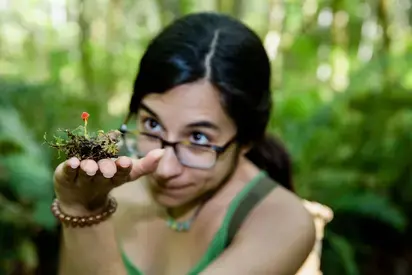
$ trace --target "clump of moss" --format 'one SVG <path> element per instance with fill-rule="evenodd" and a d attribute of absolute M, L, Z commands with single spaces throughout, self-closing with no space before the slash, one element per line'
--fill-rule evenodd
<path fill-rule="evenodd" d="M 48 141 L 45 133 L 44 140 L 49 146 L 58 150 L 60 157 L 60 153 L 64 153 L 67 159 L 75 157 L 81 160 L 87 159 L 91 159 L 96 161 L 107 158 L 114 158 L 118 157 L 119 148 L 117 144 L 120 140 L 121 133 L 117 130 L 113 130 L 106 133 L 102 130 L 97 131 L 97 133 L 93 133 L 90 135 L 87 131 L 87 125 L 89 114 L 84 112 L 82 118 L 85 124 L 84 126 L 80 126 L 74 130 L 66 129 L 58 129 L 58 132 L 62 132 L 66 134 L 67 138 L 55 136 L 53 141 Z"/>

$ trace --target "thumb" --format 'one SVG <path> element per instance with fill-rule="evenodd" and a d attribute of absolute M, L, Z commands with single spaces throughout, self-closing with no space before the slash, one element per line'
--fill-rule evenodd
<path fill-rule="evenodd" d="M 132 162 L 132 167 L 131 171 L 129 175 L 129 181 L 133 181 L 139 178 L 140 177 L 155 171 L 160 160 L 164 153 L 164 149 L 156 149 L 151 151 L 146 155 L 146 156 L 140 159 L 133 159 Z"/>

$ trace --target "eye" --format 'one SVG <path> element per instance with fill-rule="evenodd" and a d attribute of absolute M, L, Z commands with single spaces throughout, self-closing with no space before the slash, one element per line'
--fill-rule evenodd
<path fill-rule="evenodd" d="M 162 128 L 161 126 L 155 119 L 151 118 L 147 118 L 143 120 L 143 123 L 145 130 L 152 132 L 158 132 L 162 130 Z"/>
<path fill-rule="evenodd" d="M 201 145 L 206 145 L 210 143 L 209 138 L 204 134 L 200 132 L 193 132 L 190 137 L 190 142 Z"/>

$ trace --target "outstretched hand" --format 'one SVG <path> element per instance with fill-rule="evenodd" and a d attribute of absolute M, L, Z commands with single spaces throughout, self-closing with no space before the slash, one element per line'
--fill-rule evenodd
<path fill-rule="evenodd" d="M 111 159 L 102 159 L 97 162 L 93 160 L 88 159 L 80 161 L 78 158 L 71 158 L 59 164 L 54 173 L 54 186 L 57 198 L 58 198 L 62 207 L 70 209 L 76 212 L 91 212 L 99 209 L 104 206 L 108 195 L 111 190 L 127 182 L 133 181 L 155 170 L 163 153 L 163 149 L 157 149 L 150 152 L 146 157 L 139 159 L 134 159 L 123 156 L 115 160 Z"/>

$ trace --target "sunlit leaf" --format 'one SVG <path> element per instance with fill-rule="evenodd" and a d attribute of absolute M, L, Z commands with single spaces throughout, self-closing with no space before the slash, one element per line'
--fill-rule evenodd
<path fill-rule="evenodd" d="M 20 258 L 27 268 L 29 268 L 33 270 L 37 267 L 38 263 L 38 257 L 36 248 L 34 244 L 31 240 L 27 239 L 23 239 L 21 243 L 19 249 Z"/>

